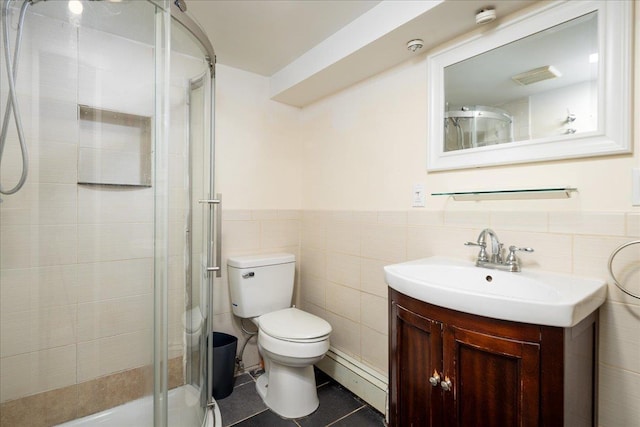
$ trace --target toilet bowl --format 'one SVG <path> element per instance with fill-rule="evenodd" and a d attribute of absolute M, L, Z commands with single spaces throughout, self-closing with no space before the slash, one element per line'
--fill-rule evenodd
<path fill-rule="evenodd" d="M 309 414 L 316 410 L 319 404 L 316 387 L 313 365 L 322 359 L 329 348 L 330 325 L 318 317 L 294 308 L 288 308 L 261 316 L 258 320 L 259 327 L 258 342 L 259 350 L 265 362 L 265 374 L 258 378 L 256 386 L 258 392 L 267 406 L 279 415 L 286 418 L 298 418 Z"/>
<path fill-rule="evenodd" d="M 234 314 L 243 318 L 250 318 L 258 327 L 258 349 L 265 363 L 265 373 L 257 379 L 256 388 L 266 406 L 279 415 L 286 418 L 298 418 L 308 415 L 317 409 L 319 403 L 316 386 L 313 365 L 322 359 L 330 347 L 329 339 L 332 329 L 329 323 L 317 316 L 291 306 L 295 268 L 295 257 L 289 253 L 253 256 L 229 258 L 227 262 L 232 303 Z"/>

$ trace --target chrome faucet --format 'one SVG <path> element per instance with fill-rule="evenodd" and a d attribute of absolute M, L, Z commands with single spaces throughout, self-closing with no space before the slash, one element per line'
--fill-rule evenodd
<path fill-rule="evenodd" d="M 499 240 L 497 234 L 492 230 L 486 227 L 479 235 L 476 242 L 466 242 L 465 245 L 470 246 L 479 246 L 480 248 L 476 262 L 476 266 L 504 270 L 512 272 L 517 272 L 521 271 L 520 263 L 516 255 L 516 251 L 533 252 L 533 248 L 509 246 L 509 253 L 505 260 L 503 256 L 503 245 Z M 490 257 L 487 253 L 487 236 L 489 236 L 491 245 L 491 252 Z"/>

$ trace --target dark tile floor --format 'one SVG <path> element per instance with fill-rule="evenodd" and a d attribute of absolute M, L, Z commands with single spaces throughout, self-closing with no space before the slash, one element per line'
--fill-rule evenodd
<path fill-rule="evenodd" d="M 224 427 L 232 426 L 237 427 L 278 427 L 282 426 L 301 427 L 324 427 L 328 426 L 343 427 L 364 427 L 385 426 L 384 416 L 321 371 L 316 369 L 316 380 L 320 405 L 316 411 L 305 417 L 294 419 L 285 419 L 272 412 L 264 405 L 255 388 L 255 378 L 249 374 L 244 374 L 236 377 L 234 391 L 228 398 L 217 400 L 221 413 Z"/>

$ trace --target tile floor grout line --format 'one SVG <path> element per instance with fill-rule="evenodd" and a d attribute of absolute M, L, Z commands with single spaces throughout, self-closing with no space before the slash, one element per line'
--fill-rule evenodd
<path fill-rule="evenodd" d="M 327 427 L 331 426 L 340 421 L 361 410 L 366 407 L 366 405 L 362 405 L 362 406 L 345 415 L 344 416 L 333 421 L 326 425 L 326 427 Z"/>
<path fill-rule="evenodd" d="M 269 410 L 269 408 L 266 408 L 262 410 L 244 418 L 239 420 L 236 422 L 232 424 L 225 426 L 223 427 L 232 427 L 241 423 L 262 413 Z"/>

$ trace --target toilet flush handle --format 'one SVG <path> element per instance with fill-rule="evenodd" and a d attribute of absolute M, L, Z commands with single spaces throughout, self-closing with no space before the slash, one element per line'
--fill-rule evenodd
<path fill-rule="evenodd" d="M 249 272 L 242 275 L 243 280 L 244 279 L 246 279 L 251 278 L 255 276 L 255 273 L 253 272 Z"/>

